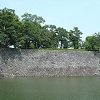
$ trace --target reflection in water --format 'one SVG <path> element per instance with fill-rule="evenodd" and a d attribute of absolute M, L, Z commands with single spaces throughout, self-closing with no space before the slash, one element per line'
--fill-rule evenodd
<path fill-rule="evenodd" d="M 18 78 L 8 79 L 0 79 L 0 100 L 100 100 L 100 84 L 99 86 L 100 81 L 99 77 L 67 77 L 55 78 L 57 77 L 49 78 L 41 78 L 23 77 L 16 77 Z"/>

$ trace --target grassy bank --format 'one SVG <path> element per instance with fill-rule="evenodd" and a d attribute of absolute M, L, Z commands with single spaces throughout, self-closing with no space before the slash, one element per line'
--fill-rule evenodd
<path fill-rule="evenodd" d="M 41 48 L 38 50 L 65 50 L 78 51 L 87 51 L 84 49 L 72 49 L 60 48 Z"/>

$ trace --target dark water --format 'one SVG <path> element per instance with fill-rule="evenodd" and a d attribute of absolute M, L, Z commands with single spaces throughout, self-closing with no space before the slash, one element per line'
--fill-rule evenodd
<path fill-rule="evenodd" d="M 41 78 L 23 77 L 18 78 L 8 79 L 0 79 L 0 100 L 100 100 L 100 77 L 73 77 L 55 78 Z"/>

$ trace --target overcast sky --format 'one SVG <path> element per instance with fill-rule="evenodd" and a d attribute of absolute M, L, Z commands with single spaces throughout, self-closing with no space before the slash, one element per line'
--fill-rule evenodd
<path fill-rule="evenodd" d="M 21 18 L 21 14 L 22 16 L 25 12 L 38 15 L 38 16 L 42 16 L 46 21 L 45 25 L 46 24 L 52 24 L 57 26 L 58 27 L 62 27 L 66 29 L 68 31 L 72 29 L 74 28 L 72 27 L 77 27 L 83 32 L 82 39 L 85 40 L 85 37 L 88 36 L 92 35 L 96 32 L 100 32 L 100 0 L 0 0 L 0 9 L 3 9 L 5 7 L 9 8 L 14 9 L 16 14 Z"/>

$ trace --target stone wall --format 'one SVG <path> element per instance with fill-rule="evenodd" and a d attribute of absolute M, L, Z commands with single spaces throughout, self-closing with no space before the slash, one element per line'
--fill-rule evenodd
<path fill-rule="evenodd" d="M 46 76 L 50 77 L 55 76 L 89 76 L 100 75 L 100 54 L 99 52 L 85 51 L 76 51 L 58 50 L 29 50 L 23 49 L 19 50 L 13 49 L 0 49 L 0 76 L 6 77 L 21 76 L 44 76 L 42 77 Z"/>

